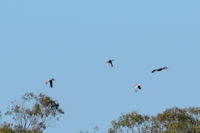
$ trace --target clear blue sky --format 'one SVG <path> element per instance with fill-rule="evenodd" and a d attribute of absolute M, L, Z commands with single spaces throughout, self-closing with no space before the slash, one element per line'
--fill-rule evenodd
<path fill-rule="evenodd" d="M 121 113 L 127 113 L 135 110 L 141 113 L 153 115 L 163 111 L 164 109 L 176 106 L 181 107 L 200 106 L 199 99 L 200 89 L 199 85 L 200 75 L 200 16 L 199 0 L 132 0 L 21 0 L 0 0 L 0 74 L 1 88 L 0 99 L 1 111 L 8 107 L 10 102 L 20 98 L 25 92 L 44 93 L 59 101 L 60 105 L 64 109 L 65 114 L 58 123 L 45 131 L 45 133 L 76 133 L 79 131 L 91 130 L 96 125 L 100 127 L 101 133 L 104 133 L 111 125 L 111 121 L 118 118 Z M 152 69 L 163 66 L 168 66 L 170 69 L 159 73 L 150 74 Z M 54 88 L 49 88 L 44 82 L 52 77 L 56 79 Z M 143 89 L 136 94 L 133 90 L 133 85 L 141 82 Z M 113 68 L 109 67 L 105 62 L 109 59 L 115 59 Z"/>

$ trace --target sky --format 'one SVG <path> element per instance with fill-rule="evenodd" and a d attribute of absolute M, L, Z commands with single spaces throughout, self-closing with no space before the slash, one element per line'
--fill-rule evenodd
<path fill-rule="evenodd" d="M 1 110 L 3 111 L 9 106 L 11 101 L 20 99 L 23 94 L 27 92 L 32 92 L 36 94 L 43 93 L 51 97 L 59 102 L 61 107 L 65 112 L 58 122 L 47 129 L 43 133 L 77 133 L 80 131 L 88 131 L 92 133 L 92 128 L 96 126 L 100 128 L 100 133 L 105 133 L 111 126 L 111 120 L 117 120 L 122 113 L 128 113 L 133 111 L 137 111 L 142 114 L 154 115 L 172 107 L 200 107 L 199 99 L 200 89 L 199 85 L 200 73 L 199 69 L 200 65 L 199 59 L 200 55 L 200 31 L 199 0 L 139 0 L 56 0 L 1 0 L 0 5 L 0 74 L 1 88 L 0 99 Z M 151 74 L 152 69 L 167 66 L 168 70 Z M 55 78 L 55 83 L 52 89 L 44 83 L 51 78 Z M 142 86 L 142 90 L 135 93 L 132 86 L 139 82 Z M 115 59 L 113 68 L 106 64 L 107 59 Z"/>

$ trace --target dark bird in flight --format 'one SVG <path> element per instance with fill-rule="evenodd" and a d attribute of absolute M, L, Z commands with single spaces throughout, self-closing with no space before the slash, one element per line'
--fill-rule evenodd
<path fill-rule="evenodd" d="M 160 71 L 168 69 L 168 67 L 160 67 L 162 68 L 155 69 L 151 72 L 153 73 L 156 72 L 160 72 Z"/>
<path fill-rule="evenodd" d="M 113 67 L 113 63 L 114 59 L 111 59 L 106 62 L 112 66 L 110 67 Z"/>
<path fill-rule="evenodd" d="M 51 88 L 53 88 L 53 81 L 55 81 L 55 79 L 53 78 L 49 80 L 45 83 L 48 84 L 49 83 Z"/>
<path fill-rule="evenodd" d="M 135 92 L 137 92 L 137 91 L 142 89 L 140 84 L 135 84 L 134 87 Z"/>

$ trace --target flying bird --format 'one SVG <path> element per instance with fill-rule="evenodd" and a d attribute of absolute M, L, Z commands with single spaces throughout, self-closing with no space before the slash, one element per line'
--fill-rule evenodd
<path fill-rule="evenodd" d="M 53 78 L 49 80 L 45 83 L 48 84 L 49 83 L 51 88 L 53 88 L 53 81 L 55 81 L 55 79 Z"/>
<path fill-rule="evenodd" d="M 160 72 L 160 71 L 168 69 L 168 67 L 160 67 L 162 68 L 155 69 L 151 72 L 153 73 L 156 72 Z"/>
<path fill-rule="evenodd" d="M 140 84 L 135 84 L 134 87 L 135 92 L 137 92 L 137 91 L 142 89 Z"/>
<path fill-rule="evenodd" d="M 106 62 L 112 66 L 110 67 L 113 67 L 113 63 L 114 59 L 110 59 Z"/>

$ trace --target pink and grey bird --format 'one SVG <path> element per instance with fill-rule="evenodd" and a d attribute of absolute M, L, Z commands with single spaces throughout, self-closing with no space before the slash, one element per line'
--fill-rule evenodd
<path fill-rule="evenodd" d="M 55 79 L 53 78 L 49 80 L 45 83 L 48 84 L 49 83 L 51 88 L 53 88 L 53 81 L 55 81 Z"/>
<path fill-rule="evenodd" d="M 169 68 L 167 67 L 160 67 L 162 68 L 154 69 L 152 72 L 152 73 L 157 72 L 159 72 L 163 70 L 167 70 Z"/>
<path fill-rule="evenodd" d="M 114 59 L 110 59 L 106 62 L 110 65 L 112 66 L 110 67 L 113 67 L 113 63 Z"/>
<path fill-rule="evenodd" d="M 137 91 L 142 89 L 141 86 L 141 84 L 136 84 L 134 85 L 134 89 L 137 93 Z"/>

